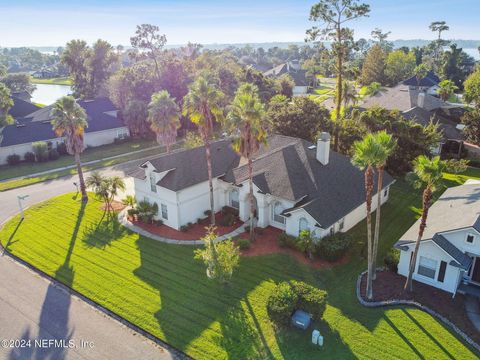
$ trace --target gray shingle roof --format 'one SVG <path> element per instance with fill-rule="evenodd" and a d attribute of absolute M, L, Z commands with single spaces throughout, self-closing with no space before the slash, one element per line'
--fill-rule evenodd
<path fill-rule="evenodd" d="M 264 76 L 278 77 L 284 74 L 287 74 L 291 76 L 295 83 L 295 86 L 308 86 L 308 82 L 306 78 L 306 70 L 302 69 L 294 69 L 290 67 L 290 70 L 286 63 L 277 66 L 263 73 Z"/>
<path fill-rule="evenodd" d="M 268 146 L 261 146 L 254 158 L 254 183 L 262 192 L 295 202 L 297 208 L 303 208 L 323 227 L 327 228 L 364 202 L 365 197 L 363 173 L 352 165 L 349 158 L 330 150 L 330 160 L 326 166 L 316 160 L 316 149 L 308 149 L 312 144 L 301 139 L 278 135 L 274 135 L 268 138 Z M 158 182 L 159 186 L 176 191 L 208 180 L 204 146 L 194 149 L 186 150 L 158 157 L 149 161 L 158 172 L 170 170 L 166 176 Z M 240 157 L 231 149 L 229 141 L 223 140 L 212 144 L 212 160 L 214 176 L 238 185 L 248 179 L 248 167 L 240 163 Z M 394 181 L 390 175 L 384 174 L 384 188 Z M 145 179 L 144 169 L 131 174 L 137 178 Z"/>
<path fill-rule="evenodd" d="M 442 235 L 440 234 L 435 234 L 432 239 L 434 243 L 435 243 L 454 259 L 458 264 L 450 264 L 459 267 L 463 269 L 468 270 L 472 262 L 471 258 L 462 252 Z"/>
<path fill-rule="evenodd" d="M 429 70 L 431 71 L 428 71 L 427 75 L 418 82 L 416 77 L 415 75 L 408 79 L 401 82 L 405 85 L 412 86 L 431 87 L 438 84 L 440 81 L 439 77 L 433 73 L 433 71 Z"/>
<path fill-rule="evenodd" d="M 465 184 L 459 186 L 448 188 L 430 208 L 426 228 L 423 235 L 422 240 L 432 239 L 435 234 L 457 229 L 461 229 L 480 224 L 479 220 L 480 210 L 480 184 Z M 411 242 L 416 240 L 420 222 L 420 218 L 415 224 L 410 227 L 400 240 Z"/>
<path fill-rule="evenodd" d="M 10 108 L 9 113 L 15 119 L 24 117 L 40 109 L 41 108 L 37 106 L 30 102 L 14 96 L 12 96 L 13 103 L 14 103 L 12 107 Z"/>
<path fill-rule="evenodd" d="M 50 113 L 52 106 L 47 106 L 32 113 L 23 118 L 18 118 L 16 124 L 6 126 L 3 130 L 0 147 L 10 146 L 38 141 L 50 140 L 56 138 L 55 134 L 50 123 Z M 98 98 L 94 100 L 81 100 L 77 102 L 85 109 L 87 116 L 88 126 L 86 130 L 86 134 L 94 132 L 122 127 L 124 126 L 121 120 L 114 115 L 116 110 L 115 107 L 108 98 Z"/>

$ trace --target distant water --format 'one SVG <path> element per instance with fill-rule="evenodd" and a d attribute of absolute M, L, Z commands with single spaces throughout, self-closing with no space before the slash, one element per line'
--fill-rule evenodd
<path fill-rule="evenodd" d="M 478 50 L 479 49 L 471 48 L 464 48 L 463 51 L 474 58 L 476 60 L 480 60 L 480 54 Z"/>
<path fill-rule="evenodd" d="M 33 93 L 31 101 L 35 103 L 46 105 L 50 105 L 54 103 L 58 99 L 71 93 L 71 87 L 67 85 L 38 84 L 35 84 L 36 88 Z"/>

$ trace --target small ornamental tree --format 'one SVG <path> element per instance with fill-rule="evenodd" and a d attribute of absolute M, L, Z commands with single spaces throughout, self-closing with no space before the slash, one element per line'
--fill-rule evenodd
<path fill-rule="evenodd" d="M 217 236 L 215 227 L 212 226 L 208 227 L 206 235 L 202 239 L 206 245 L 203 249 L 196 249 L 194 257 L 196 259 L 202 260 L 207 267 L 207 276 L 211 279 L 215 279 L 224 284 L 229 282 L 235 269 L 239 264 L 239 248 L 231 240 L 231 239 L 216 243 L 215 240 Z"/>

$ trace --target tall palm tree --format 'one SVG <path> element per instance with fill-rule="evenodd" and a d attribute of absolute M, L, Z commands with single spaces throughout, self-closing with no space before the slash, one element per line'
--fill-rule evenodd
<path fill-rule="evenodd" d="M 214 199 L 213 190 L 213 182 L 210 140 L 211 134 L 213 129 L 214 121 L 219 121 L 223 119 L 223 110 L 220 104 L 223 94 L 212 81 L 209 75 L 205 74 L 198 77 L 190 86 L 189 91 L 184 98 L 183 111 L 184 116 L 189 116 L 192 123 L 196 124 L 205 147 L 210 191 L 211 225 L 215 225 Z"/>
<path fill-rule="evenodd" d="M 88 200 L 83 173 L 81 165 L 80 154 L 84 149 L 84 132 L 86 127 L 88 126 L 86 114 L 84 110 L 75 100 L 72 96 L 65 96 L 56 101 L 51 111 L 53 129 L 58 136 L 63 136 L 65 139 L 66 148 L 68 153 L 74 156 L 79 178 L 80 189 L 82 194 L 82 201 L 85 202 Z"/>
<path fill-rule="evenodd" d="M 382 194 L 384 170 L 388 159 L 393 152 L 396 146 L 396 140 L 393 139 L 392 136 L 385 131 L 381 131 L 373 134 L 374 140 L 379 147 L 378 148 L 375 165 L 378 174 L 377 183 L 377 200 L 376 215 L 374 236 L 373 243 L 373 257 L 372 255 L 373 281 L 376 277 L 376 262 L 379 239 L 381 215 Z"/>
<path fill-rule="evenodd" d="M 246 83 L 241 85 L 237 91 L 229 112 L 227 118 L 228 129 L 234 134 L 233 148 L 245 158 L 247 159 L 248 163 L 249 189 L 250 213 L 250 239 L 254 241 L 254 217 L 255 207 L 253 189 L 253 155 L 258 149 L 261 143 L 266 143 L 267 134 L 264 123 L 265 108 L 259 97 L 257 85 Z"/>
<path fill-rule="evenodd" d="M 176 141 L 177 131 L 181 126 L 180 119 L 180 110 L 175 101 L 166 90 L 163 90 L 152 94 L 151 101 L 148 106 L 148 119 L 151 128 L 156 134 L 158 143 L 165 146 L 168 154 L 171 147 Z"/>
<path fill-rule="evenodd" d="M 352 158 L 352 163 L 360 169 L 365 171 L 364 177 L 365 181 L 366 208 L 367 216 L 367 242 L 368 260 L 367 287 L 366 291 L 368 299 L 373 299 L 373 251 L 372 240 L 371 217 L 371 208 L 374 183 L 374 168 L 378 161 L 379 145 L 376 143 L 374 135 L 370 133 L 363 139 L 354 143 L 354 154 Z"/>
<path fill-rule="evenodd" d="M 408 276 L 404 288 L 409 291 L 413 291 L 413 284 L 412 279 L 415 268 L 419 246 L 426 226 L 429 208 L 430 208 L 433 194 L 440 184 L 443 177 L 443 173 L 446 169 L 446 162 L 441 160 L 439 156 L 430 159 L 424 155 L 420 155 L 413 161 L 413 173 L 409 176 L 415 188 L 419 188 L 423 187 L 422 202 L 422 214 L 417 238 L 413 254 L 410 260 Z"/>

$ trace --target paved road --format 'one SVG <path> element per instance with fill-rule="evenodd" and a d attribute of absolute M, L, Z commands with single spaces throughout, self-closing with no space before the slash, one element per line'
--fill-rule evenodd
<path fill-rule="evenodd" d="M 23 266 L 13 261 L 7 256 L 0 256 L 0 359 L 34 359 L 38 360 L 87 359 L 113 359 L 117 360 L 144 359 L 173 359 L 172 355 L 167 351 L 100 312 L 85 302 L 72 296 Z M 30 195 L 25 201 L 26 206 L 40 202 L 52 197 L 76 190 L 72 182 L 77 180 L 76 176 L 54 180 L 0 193 L 0 224 L 18 212 L 17 195 Z M 125 175 L 143 161 L 138 161 L 122 164 L 100 171 L 107 175 Z M 26 345 L 30 339 L 30 346 L 23 348 L 8 348 L 2 347 L 1 339 L 23 340 Z M 67 345 L 71 339 L 76 348 L 66 349 L 58 347 L 59 343 L 48 344 L 48 340 L 64 340 Z M 88 345 L 82 346 L 82 340 Z M 131 179 L 127 183 L 131 185 Z"/>
<path fill-rule="evenodd" d="M 9 190 L 4 192 L 0 192 L 0 224 L 10 217 L 19 212 L 17 195 L 27 195 L 30 196 L 23 201 L 25 207 L 48 199 L 55 196 L 74 191 L 77 191 L 72 182 L 78 182 L 78 177 L 74 175 L 31 185 L 25 187 Z M 99 170 L 102 174 L 110 176 L 116 175 L 123 176 L 135 169 L 135 168 L 145 160 L 136 160 L 126 163 L 117 165 Z M 127 189 L 133 185 L 132 179 L 126 179 L 127 185 Z M 86 172 L 85 177 L 90 173 Z"/>
<path fill-rule="evenodd" d="M 171 354 L 149 340 L 135 333 L 78 298 L 74 297 L 6 256 L 0 256 L 0 359 L 34 359 L 38 360 L 89 359 L 109 359 L 116 360 L 157 359 L 165 360 L 173 358 Z M 5 347 L 3 339 L 23 340 L 25 347 Z M 63 340 L 64 344 L 47 342 L 52 339 Z M 76 347 L 64 348 L 65 343 Z"/>

